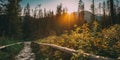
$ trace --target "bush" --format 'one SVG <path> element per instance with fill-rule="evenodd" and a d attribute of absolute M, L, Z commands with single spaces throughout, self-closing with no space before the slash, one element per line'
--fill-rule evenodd
<path fill-rule="evenodd" d="M 67 32 L 59 36 L 50 36 L 46 38 L 37 40 L 37 42 L 47 43 L 54 44 L 65 47 L 71 48 L 76 50 L 80 50 L 80 49 L 88 53 L 93 54 L 99 55 L 111 58 L 118 58 L 116 57 L 120 56 L 120 51 L 119 53 L 120 49 L 120 25 L 114 25 L 108 28 L 101 29 L 99 24 L 95 21 L 93 24 L 93 26 L 89 26 L 88 24 L 84 24 L 84 25 L 80 27 L 76 27 L 76 29 L 75 30 L 71 30 L 71 32 L 69 35 Z M 59 51 L 51 48 L 49 47 L 43 46 L 39 46 L 40 49 L 36 51 L 38 52 L 35 53 L 39 52 L 43 55 L 41 56 L 47 57 L 45 58 L 50 59 L 51 56 L 52 58 L 52 60 L 59 59 L 65 60 L 65 58 L 72 59 L 70 58 L 74 58 L 72 56 L 68 56 L 62 52 Z M 81 56 L 80 54 L 80 56 L 79 59 Z"/>

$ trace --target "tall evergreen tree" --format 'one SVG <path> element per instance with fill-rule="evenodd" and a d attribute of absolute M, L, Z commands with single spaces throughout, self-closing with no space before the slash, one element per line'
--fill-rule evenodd
<path fill-rule="evenodd" d="M 34 20 L 36 18 L 37 14 L 37 7 L 35 7 L 33 14 Z"/>
<path fill-rule="evenodd" d="M 4 7 L 5 3 L 5 0 L 0 0 L 0 36 L 3 36 L 7 30 L 6 27 L 7 29 L 6 22 L 7 24 L 6 20 L 8 20 L 4 18 L 6 18 L 5 15 L 5 8 L 4 10 L 5 6 Z"/>
<path fill-rule="evenodd" d="M 9 37 L 17 38 L 21 36 L 21 23 L 19 15 L 21 11 L 20 4 L 19 4 L 21 0 L 8 0 L 8 4 L 6 6 L 7 10 L 6 8 L 6 14 L 8 18 L 8 23 L 9 21 L 8 25 L 9 25 L 8 31 L 9 29 L 8 34 L 9 32 Z"/>
<path fill-rule="evenodd" d="M 103 1 L 103 7 L 102 8 L 103 8 L 103 19 L 102 18 L 103 22 L 102 21 L 104 27 L 106 27 L 107 24 L 106 24 L 106 4 L 105 4 L 105 1 Z M 108 23 L 108 22 L 107 23 Z"/>
<path fill-rule="evenodd" d="M 91 9 L 91 10 L 93 14 L 91 17 L 91 20 L 95 20 L 95 9 L 94 0 L 92 0 Z"/>
<path fill-rule="evenodd" d="M 105 14 L 106 16 L 105 7 L 106 9 L 105 4 L 105 0 L 103 3 L 103 20 L 105 20 Z"/>
<path fill-rule="evenodd" d="M 3 12 L 3 10 L 4 6 L 3 8 L 4 2 L 4 0 L 0 0 L 0 16 Z"/>
<path fill-rule="evenodd" d="M 99 10 L 99 14 L 101 15 L 101 3 L 99 3 L 99 8 L 98 6 Z"/>
<path fill-rule="evenodd" d="M 113 19 L 115 19 L 115 15 L 114 6 L 114 1 L 112 0 L 110 0 L 110 15 L 112 23 L 110 24 L 115 24 L 115 20 Z"/>
<path fill-rule="evenodd" d="M 47 14 L 46 13 L 46 9 L 44 7 L 44 16 L 45 18 Z"/>
<path fill-rule="evenodd" d="M 111 1 L 107 0 L 107 11 L 109 17 L 110 15 L 110 2 Z"/>
<path fill-rule="evenodd" d="M 115 11 L 116 17 L 116 23 L 120 23 L 119 14 L 120 16 L 119 7 L 120 9 L 119 1 L 117 0 L 115 0 L 115 4 L 116 3 L 115 7 L 116 13 Z"/>
<path fill-rule="evenodd" d="M 56 15 L 59 16 L 62 14 L 62 4 L 58 5 L 57 8 Z"/>
<path fill-rule="evenodd" d="M 27 5 L 24 10 L 24 15 L 28 17 L 30 17 L 30 6 L 28 2 Z"/>
<path fill-rule="evenodd" d="M 79 16 L 81 19 L 79 20 L 84 20 L 84 4 L 82 0 L 79 0 L 78 9 Z"/>
<path fill-rule="evenodd" d="M 116 1 L 116 14 L 120 13 L 118 11 L 120 10 L 118 9 L 120 6 L 119 5 L 119 1 L 117 0 Z"/>
<path fill-rule="evenodd" d="M 24 16 L 25 14 L 23 24 L 23 29 L 24 37 L 25 39 L 30 37 L 32 32 L 32 28 L 31 25 L 32 27 L 31 22 L 30 11 L 30 7 L 29 2 L 24 9 Z"/>
<path fill-rule="evenodd" d="M 43 18 L 43 13 L 41 8 L 41 4 L 39 4 L 38 7 L 38 18 Z"/>

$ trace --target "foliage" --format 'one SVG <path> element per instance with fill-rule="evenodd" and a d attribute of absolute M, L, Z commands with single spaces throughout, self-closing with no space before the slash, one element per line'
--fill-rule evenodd
<path fill-rule="evenodd" d="M 0 52 L 0 60 L 14 60 L 15 57 L 23 47 L 23 44 L 19 44 L 21 45 L 15 45 L 1 49 Z M 6 39 L 2 39 L 1 37 L 0 42 L 0 46 L 6 45 L 18 42 L 18 40 Z"/>
<path fill-rule="evenodd" d="M 15 46 L 8 47 L 1 50 L 0 51 L 0 60 L 13 60 L 15 57 L 23 47 L 23 45 L 13 45 Z"/>
<path fill-rule="evenodd" d="M 118 24 L 112 26 L 108 28 L 101 29 L 99 23 L 98 25 L 97 21 L 94 21 L 92 27 L 92 29 L 87 23 L 80 27 L 76 27 L 75 25 L 76 29 L 75 30 L 71 30 L 71 32 L 69 35 L 68 32 L 65 33 L 59 36 L 50 36 L 46 38 L 38 40 L 36 41 L 38 42 L 47 43 L 54 44 L 65 47 L 71 48 L 76 50 L 80 50 L 80 49 L 87 53 L 99 55 L 112 58 L 118 58 L 116 57 L 120 56 L 120 47 L 119 49 L 120 45 L 120 25 L 116 25 Z M 67 55 L 65 54 L 64 53 L 51 48 L 52 47 L 40 46 L 38 47 L 41 49 L 36 50 L 40 52 L 40 54 L 43 54 L 40 56 L 44 56 L 48 58 L 48 59 L 51 58 L 54 60 L 55 59 L 60 59 L 65 60 L 65 58 L 71 59 L 73 59 L 73 58 L 72 56 L 66 57 L 65 56 Z M 77 58 L 83 55 L 79 55 L 79 53 Z M 51 55 L 52 53 L 52 57 Z"/>
<path fill-rule="evenodd" d="M 8 20 L 7 18 L 8 22 L 7 20 L 8 24 L 8 29 L 7 27 L 8 31 L 7 30 L 8 34 L 9 37 L 17 38 L 21 38 L 21 34 L 22 30 L 21 31 L 21 26 L 20 15 L 19 17 L 21 9 L 20 8 L 20 4 L 19 4 L 21 0 L 8 0 L 8 4 L 6 6 L 6 13 Z"/>
<path fill-rule="evenodd" d="M 120 25 L 117 25 L 116 22 L 117 23 L 119 24 L 120 18 L 119 19 L 120 14 L 119 9 L 120 11 L 118 4 L 120 2 L 114 3 L 113 4 L 113 0 L 107 0 L 107 6 L 105 1 L 102 6 L 100 4 L 100 8 L 104 8 L 103 9 L 103 16 L 99 16 L 104 18 L 100 21 L 103 28 L 102 30 L 101 26 L 100 26 L 97 21 L 92 21 L 96 19 L 95 16 L 97 13 L 95 6 L 95 4 L 94 0 L 92 0 L 91 10 L 93 14 L 92 13 L 91 20 L 93 20 L 89 23 L 92 25 L 85 23 L 84 18 L 84 2 L 81 1 L 83 0 L 79 0 L 78 13 L 74 12 L 75 13 L 69 14 L 67 12 L 67 8 L 63 8 L 62 4 L 58 5 L 56 9 L 56 13 L 55 15 L 53 11 L 46 11 L 46 9 L 45 8 L 43 13 L 43 10 L 39 7 L 42 5 L 39 5 L 33 9 L 31 11 L 29 3 L 27 5 L 24 9 L 24 10 L 23 14 L 26 16 L 21 16 L 20 13 L 21 11 L 20 4 L 19 4 L 21 0 L 0 0 L 0 37 L 3 37 L 8 38 L 6 37 L 13 38 L 18 38 L 20 39 L 22 37 L 27 40 L 32 40 L 36 39 L 43 38 L 37 41 L 40 42 L 54 44 L 70 48 L 77 50 L 83 50 L 88 53 L 104 56 L 112 58 L 118 58 L 116 57 L 120 56 Z M 42 46 L 37 46 L 33 44 L 33 50 L 39 58 L 37 59 L 56 60 L 68 60 L 72 59 L 76 60 L 80 58 L 80 60 L 84 60 L 85 57 L 86 59 L 86 56 L 83 56 L 80 54 L 73 56 L 57 50 L 50 47 Z M 10 47 L 4 49 L 0 51 L 0 59 L 7 60 L 2 58 L 8 58 L 16 54 L 22 47 L 22 45 L 18 45 Z M 0 38 L 0 46 L 3 45 L 9 44 L 15 42 L 17 42 L 17 40 L 2 39 Z M 73 27 L 74 24 L 80 25 L 78 26 Z M 66 29 L 69 32 L 63 33 Z M 111 24 L 116 24 L 112 26 L 108 27 L 109 25 L 113 25 Z M 101 13 L 101 9 L 99 9 L 100 11 L 100 15 L 102 15 Z M 47 36 L 49 37 L 45 38 L 42 37 L 45 37 Z M 81 17 L 79 16 L 80 14 L 81 16 Z M 116 20 L 113 19 L 116 18 Z M 79 14 L 78 16 L 76 15 Z M 31 13 L 32 11 L 32 15 Z M 111 14 L 111 18 L 110 16 Z"/>

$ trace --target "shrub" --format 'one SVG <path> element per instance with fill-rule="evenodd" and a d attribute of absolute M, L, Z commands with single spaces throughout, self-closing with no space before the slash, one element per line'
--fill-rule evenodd
<path fill-rule="evenodd" d="M 116 57 L 120 56 L 120 51 L 119 53 L 120 49 L 120 25 L 114 25 L 108 28 L 101 29 L 99 24 L 95 21 L 93 24 L 93 26 L 89 26 L 88 24 L 83 24 L 83 26 L 79 27 L 78 26 L 75 30 L 71 30 L 71 32 L 69 35 L 67 32 L 59 36 L 50 36 L 46 38 L 38 40 L 36 41 L 39 42 L 53 44 L 54 44 L 65 47 L 71 48 L 77 50 L 81 50 L 79 49 L 83 50 L 88 53 L 93 54 L 99 55 L 112 58 L 118 58 Z M 65 60 L 65 58 L 71 59 L 75 58 L 70 55 L 68 56 L 62 52 L 59 51 L 55 49 L 53 49 L 50 47 L 43 46 L 39 46 L 40 49 L 36 51 L 38 52 L 35 53 L 40 52 L 40 54 L 48 59 L 52 59 L 53 60 L 58 59 L 56 60 L 60 59 Z M 76 58 L 81 58 L 82 56 L 81 55 Z M 53 58 L 50 58 L 51 57 Z"/>

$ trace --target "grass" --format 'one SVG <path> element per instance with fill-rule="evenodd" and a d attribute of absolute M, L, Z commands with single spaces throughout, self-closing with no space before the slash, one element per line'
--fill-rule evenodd
<path fill-rule="evenodd" d="M 14 58 L 19 52 L 20 50 L 21 52 L 21 48 L 22 49 L 24 45 L 22 44 L 18 44 L 20 45 L 16 45 L 10 46 L 0 50 L 0 60 L 15 60 L 15 58 Z M 0 39 L 0 46 L 6 45 L 14 43 L 21 42 L 19 40 L 7 39 Z"/>

